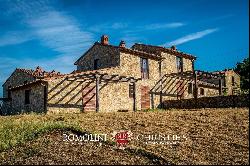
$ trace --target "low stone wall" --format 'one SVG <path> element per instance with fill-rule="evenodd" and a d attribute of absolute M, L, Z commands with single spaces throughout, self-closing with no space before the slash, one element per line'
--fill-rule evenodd
<path fill-rule="evenodd" d="M 164 109 L 177 108 L 183 109 L 202 108 L 220 108 L 239 107 L 249 107 L 249 95 L 241 95 L 235 96 L 237 95 L 233 95 L 229 96 L 224 96 L 208 97 L 204 97 L 196 99 L 190 99 L 176 100 L 172 100 L 164 101 L 163 103 L 163 107 Z"/>

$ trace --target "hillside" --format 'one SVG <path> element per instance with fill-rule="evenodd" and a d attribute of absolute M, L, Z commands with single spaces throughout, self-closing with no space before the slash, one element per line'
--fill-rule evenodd
<path fill-rule="evenodd" d="M 24 115 L 0 117 L 0 164 L 102 164 L 249 164 L 248 154 L 249 141 L 249 111 L 247 107 L 240 109 L 217 109 L 187 110 L 178 110 L 141 112 L 107 113 L 89 113 L 77 114 L 55 115 Z M 142 140 L 132 139 L 125 150 L 116 149 L 115 140 L 110 140 L 111 134 L 115 131 L 121 131 L 119 130 L 131 131 L 134 136 L 142 134 L 146 135 L 165 134 L 184 136 L 186 137 L 175 145 L 165 144 L 147 144 Z M 73 144 L 63 141 L 63 134 L 67 133 L 84 134 L 85 132 L 108 134 L 108 140 L 99 145 L 99 143 L 85 142 L 81 145 L 77 143 Z"/>

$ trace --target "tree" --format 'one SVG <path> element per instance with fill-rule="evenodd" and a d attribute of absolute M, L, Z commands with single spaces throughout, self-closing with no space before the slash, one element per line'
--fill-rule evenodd
<path fill-rule="evenodd" d="M 237 64 L 234 70 L 241 76 L 241 89 L 244 93 L 245 92 L 249 93 L 249 57 L 246 58 L 242 61 L 244 62 L 237 63 Z"/>

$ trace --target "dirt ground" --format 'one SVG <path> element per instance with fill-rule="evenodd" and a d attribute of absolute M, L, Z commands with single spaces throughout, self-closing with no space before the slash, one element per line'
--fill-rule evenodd
<path fill-rule="evenodd" d="M 134 139 L 130 140 L 126 150 L 119 150 L 114 148 L 115 146 L 111 140 L 99 147 L 97 143 L 91 143 L 87 142 L 82 145 L 76 144 L 67 144 L 62 141 L 62 135 L 64 131 L 55 131 L 44 135 L 38 138 L 0 153 L 0 164 L 210 164 L 249 164 L 249 131 L 249 108 L 241 108 L 237 109 L 214 109 L 188 110 L 173 110 L 149 112 L 100 113 L 75 114 L 59 115 L 47 115 L 35 117 L 40 120 L 49 121 L 77 122 L 81 127 L 83 131 L 94 133 L 108 134 L 109 139 L 114 131 L 131 131 Z M 142 139 L 138 140 L 136 136 L 141 135 L 158 135 L 163 134 L 172 136 L 177 135 L 182 138 L 175 144 L 146 144 L 146 141 Z M 26 117 L 20 117 L 25 119 Z"/>

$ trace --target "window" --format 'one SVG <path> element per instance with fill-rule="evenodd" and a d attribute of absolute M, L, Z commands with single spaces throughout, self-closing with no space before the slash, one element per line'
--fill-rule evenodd
<path fill-rule="evenodd" d="M 232 78 L 232 86 L 235 86 L 235 80 L 233 75 Z"/>
<path fill-rule="evenodd" d="M 148 59 L 144 58 L 141 58 L 141 73 L 142 77 L 141 75 L 142 79 L 148 79 L 149 77 L 149 68 Z"/>
<path fill-rule="evenodd" d="M 194 84 L 190 83 L 188 85 L 188 94 L 192 94 L 193 92 L 193 85 Z"/>
<path fill-rule="evenodd" d="M 202 95 L 203 97 L 204 93 L 204 89 L 202 88 L 200 88 L 200 95 Z"/>
<path fill-rule="evenodd" d="M 135 87 L 134 84 L 129 84 L 129 98 L 133 98 L 134 96 L 135 91 Z"/>
<path fill-rule="evenodd" d="M 11 87 L 12 86 L 8 86 L 8 91 L 7 89 L 8 95 L 8 96 L 6 97 L 11 98 L 11 91 L 9 90 Z"/>
<path fill-rule="evenodd" d="M 99 66 L 99 59 L 95 59 L 94 62 L 94 70 L 97 70 Z"/>
<path fill-rule="evenodd" d="M 32 90 L 25 90 L 25 104 L 30 104 L 30 91 Z"/>
<path fill-rule="evenodd" d="M 178 57 L 177 55 L 176 60 L 177 70 L 178 74 L 179 72 L 183 72 L 183 58 L 182 57 Z"/>

